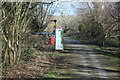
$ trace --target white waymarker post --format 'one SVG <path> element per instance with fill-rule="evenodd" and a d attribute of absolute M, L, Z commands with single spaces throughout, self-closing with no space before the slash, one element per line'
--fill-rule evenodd
<path fill-rule="evenodd" d="M 55 50 L 63 50 L 62 37 L 62 27 L 60 26 L 56 26 L 55 35 Z"/>

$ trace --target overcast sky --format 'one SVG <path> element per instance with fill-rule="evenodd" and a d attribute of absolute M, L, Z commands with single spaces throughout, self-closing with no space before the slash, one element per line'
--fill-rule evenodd
<path fill-rule="evenodd" d="M 70 1 L 66 1 L 68 2 L 56 2 L 56 4 L 58 4 L 55 11 L 54 15 L 56 16 L 60 16 L 61 14 L 66 15 L 76 15 L 77 8 L 83 7 L 82 3 L 81 5 L 80 2 Z"/>

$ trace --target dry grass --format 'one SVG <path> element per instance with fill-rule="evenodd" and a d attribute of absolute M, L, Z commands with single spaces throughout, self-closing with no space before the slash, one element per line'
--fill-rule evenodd
<path fill-rule="evenodd" d="M 11 68 L 7 70 L 3 73 L 3 78 L 40 78 L 40 76 L 44 77 L 44 76 L 49 73 L 47 72 L 53 70 L 53 72 L 55 68 L 55 64 L 62 63 L 64 62 L 61 57 L 61 53 L 55 52 L 47 52 L 45 51 L 43 52 L 36 50 L 32 56 L 34 56 L 34 59 L 30 59 L 32 60 L 29 62 L 25 62 L 23 61 L 22 63 L 22 61 L 17 65 L 12 68 Z"/>

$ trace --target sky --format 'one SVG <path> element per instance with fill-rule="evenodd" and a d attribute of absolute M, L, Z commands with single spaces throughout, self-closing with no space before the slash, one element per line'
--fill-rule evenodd
<path fill-rule="evenodd" d="M 64 15 L 76 15 L 77 8 L 79 8 L 83 6 L 83 5 L 80 4 L 80 2 L 70 1 L 65 1 L 67 2 L 63 1 L 65 2 L 57 2 L 54 4 L 58 4 L 55 10 L 55 13 L 52 15 L 56 16 L 60 16 L 61 14 Z"/>

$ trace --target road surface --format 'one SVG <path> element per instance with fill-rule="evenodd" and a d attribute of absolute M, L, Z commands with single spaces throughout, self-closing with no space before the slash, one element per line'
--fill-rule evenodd
<path fill-rule="evenodd" d="M 69 70 L 71 70 L 71 75 L 72 73 L 71 77 L 74 78 L 111 78 L 109 79 L 113 78 L 117 79 L 120 78 L 119 76 L 120 72 L 118 68 L 119 68 L 118 62 L 117 62 L 113 59 L 107 56 L 101 55 L 103 54 L 98 54 L 98 52 L 96 52 L 90 47 L 81 43 L 80 41 L 73 39 L 68 38 L 64 38 L 64 45 L 66 53 L 70 53 L 72 55 L 69 59 L 69 63 L 71 66 Z"/>

